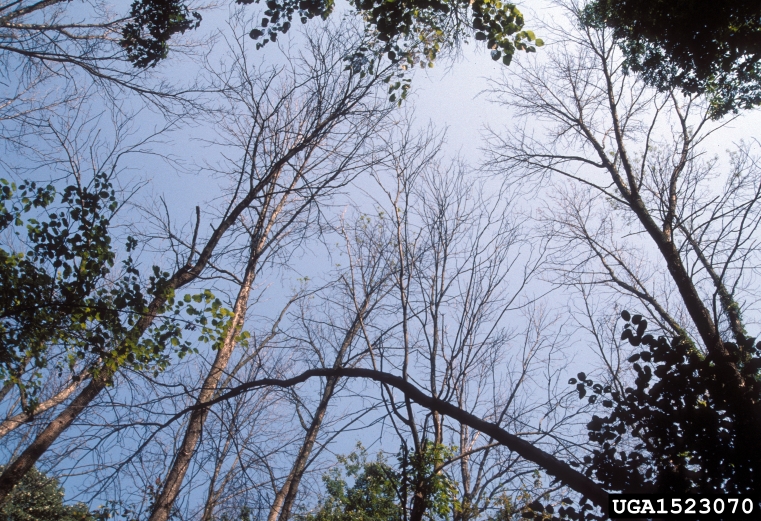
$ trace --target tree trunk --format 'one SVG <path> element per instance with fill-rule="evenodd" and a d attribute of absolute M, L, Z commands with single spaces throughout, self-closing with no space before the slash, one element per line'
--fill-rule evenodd
<path fill-rule="evenodd" d="M 680 253 L 672 239 L 671 222 L 664 222 L 664 229 L 658 225 L 642 200 L 636 175 L 625 146 L 624 131 L 621 124 L 614 94 L 615 92 L 607 60 L 603 57 L 603 67 L 607 88 L 609 110 L 612 118 L 614 134 L 624 173 L 620 173 L 617 166 L 608 158 L 604 149 L 597 143 L 592 134 L 584 125 L 579 125 L 583 133 L 594 147 L 602 164 L 609 173 L 618 190 L 658 248 L 686 308 L 707 350 L 714 358 L 716 363 L 723 366 L 726 378 L 739 390 L 745 388 L 744 381 L 736 365 L 730 361 L 729 353 L 720 336 L 711 314 L 703 302 L 682 261 Z"/>
<path fill-rule="evenodd" d="M 285 521 L 289 518 L 298 490 L 299 486 L 315 443 L 331 398 L 339 378 L 332 377 L 327 379 L 325 389 L 301 447 L 287 479 L 276 495 L 268 516 L 267 521 Z"/>
<path fill-rule="evenodd" d="M 213 521 L 213 510 L 230 475 L 232 469 L 229 470 L 227 476 L 222 480 L 222 484 L 217 488 L 217 481 L 223 465 L 226 454 L 232 442 L 233 435 L 230 431 L 229 433 L 222 452 L 217 454 L 217 462 L 212 476 L 209 483 L 207 498 L 202 516 L 200 521 Z M 234 468 L 238 460 L 237 457 L 232 466 Z"/>
<path fill-rule="evenodd" d="M 37 462 L 37 461 L 66 428 L 67 429 L 82 411 L 107 385 L 109 375 L 104 371 L 97 378 L 93 378 L 90 382 L 82 391 L 35 439 L 22 453 L 15 461 L 8 465 L 0 477 L 0 504 L 2 504 L 15 486 Z"/>
<path fill-rule="evenodd" d="M 299 452 L 286 481 L 282 487 L 277 493 L 269 513 L 267 521 L 288 521 L 293 505 L 295 501 L 299 486 L 315 443 L 330 401 L 335 391 L 339 377 L 328 377 L 326 383 L 325 388 L 318 406 Z M 369 296 L 366 296 L 358 313 L 346 334 L 334 361 L 333 368 L 338 369 L 343 366 L 343 359 L 347 350 L 351 345 L 359 330 L 361 323 L 361 316 L 366 313 L 369 306 Z"/>
<path fill-rule="evenodd" d="M 159 496 L 155 501 L 149 521 L 166 521 L 169 517 L 172 506 L 176 499 L 202 433 L 209 410 L 208 406 L 196 409 L 191 412 L 183 441 L 177 452 L 172 466 Z M 258 257 L 253 251 L 247 267 L 244 280 L 236 299 L 232 321 L 222 345 L 218 350 L 213 363 L 205 379 L 196 401 L 198 405 L 203 404 L 211 400 L 216 393 L 219 382 L 223 375 L 235 346 L 238 333 L 245 317 L 251 287 L 255 277 Z"/>

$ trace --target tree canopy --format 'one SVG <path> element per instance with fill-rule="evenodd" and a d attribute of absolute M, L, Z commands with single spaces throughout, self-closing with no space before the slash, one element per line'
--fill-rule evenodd
<path fill-rule="evenodd" d="M 640 73 L 651 84 L 661 89 L 677 88 L 689 93 L 705 93 L 710 95 L 714 117 L 718 117 L 732 111 L 749 108 L 761 104 L 761 3 L 752 1 L 734 0 L 715 2 L 704 0 L 595 0 L 586 7 L 586 22 L 604 25 L 612 29 L 626 55 L 626 64 L 633 72 Z"/>
<path fill-rule="evenodd" d="M 183 33 L 188 30 L 197 28 L 200 24 L 202 17 L 197 11 L 190 11 L 185 3 L 178 0 L 135 0 L 132 5 L 130 14 L 131 19 L 124 27 L 122 31 L 123 38 L 120 43 L 127 53 L 128 58 L 135 66 L 140 68 L 153 67 L 161 60 L 167 57 L 169 49 L 168 41 L 174 34 Z"/>
<path fill-rule="evenodd" d="M 413 64 L 419 62 L 424 65 L 432 63 L 441 47 L 454 45 L 462 38 L 472 36 L 477 40 L 486 42 L 487 47 L 492 50 L 492 58 L 508 65 L 516 51 L 534 52 L 536 47 L 544 44 L 530 31 L 524 31 L 524 18 L 515 4 L 484 0 L 450 2 L 445 0 L 403 0 L 392 2 L 381 0 L 355 0 L 350 3 L 366 22 L 369 32 L 375 35 L 380 44 L 377 50 L 387 54 L 390 59 Z M 267 0 L 267 9 L 259 27 L 251 31 L 250 36 L 264 43 L 277 40 L 277 33 L 287 33 L 295 16 L 303 23 L 316 16 L 327 18 L 334 10 L 334 0 Z M 253 0 L 238 0 L 242 3 L 253 3 Z"/>
<path fill-rule="evenodd" d="M 360 445 L 350 455 L 337 458 L 344 468 L 336 467 L 322 476 L 327 494 L 314 511 L 297 516 L 300 521 L 404 521 L 424 518 L 428 519 L 445 518 L 452 514 L 452 506 L 458 508 L 455 498 L 456 485 L 441 471 L 441 464 L 454 453 L 450 448 L 428 442 L 421 453 L 412 453 L 405 447 L 401 447 L 396 468 L 385 461 L 381 455 L 376 461 L 368 461 L 366 450 Z M 419 484 L 423 485 L 422 497 L 424 501 L 417 505 L 415 494 Z"/>
<path fill-rule="evenodd" d="M 635 386 L 620 390 L 594 383 L 583 372 L 568 383 L 577 386 L 581 399 L 590 391 L 589 402 L 594 403 L 599 398 L 611 414 L 593 417 L 588 425 L 590 441 L 597 447 L 586 460 L 586 473 L 611 490 L 681 494 L 747 494 L 759 501 L 761 490 L 761 453 L 758 448 L 761 431 L 761 384 L 757 377 L 761 362 L 761 345 L 749 338 L 738 344 L 726 343 L 734 361 L 741 367 L 745 385 L 741 392 L 726 384 L 727 376 L 710 355 L 704 357 L 687 338 L 677 337 L 671 340 L 646 333 L 647 321 L 641 316 L 623 311 L 622 316 L 626 322 L 621 338 L 644 348 L 627 359 L 636 373 Z"/>
<path fill-rule="evenodd" d="M 64 492 L 57 479 L 49 477 L 33 467 L 25 476 L 17 486 L 4 504 L 0 505 L 0 515 L 4 521 L 95 521 L 96 519 L 83 504 L 67 505 L 63 503 Z"/>
<path fill-rule="evenodd" d="M 641 75 L 652 85 L 662 90 L 676 88 L 691 94 L 706 94 L 711 98 L 713 117 L 759 105 L 761 101 L 761 10 L 756 2 L 735 0 L 726 2 L 646 0 L 595 0 L 585 6 L 581 23 L 610 28 L 626 54 L 625 68 Z M 175 35 L 200 27 L 201 13 L 182 0 L 134 0 L 128 13 L 94 20 L 60 23 L 61 13 L 68 9 L 61 0 L 34 3 L 14 2 L 2 8 L 0 19 L 4 49 L 18 55 L 50 63 L 78 65 L 98 79 L 113 79 L 118 84 L 140 89 L 126 73 L 105 65 L 108 60 L 125 58 L 138 69 L 152 68 L 169 55 L 170 41 Z M 390 2 L 383 0 L 351 0 L 350 5 L 361 18 L 370 37 L 356 52 L 352 67 L 372 67 L 379 53 L 407 68 L 414 65 L 431 66 L 442 49 L 455 47 L 469 38 L 484 42 L 493 59 L 509 65 L 517 51 L 532 52 L 545 43 L 525 26 L 526 20 L 516 4 L 497 0 L 401 0 Z M 235 0 L 239 4 L 265 4 L 262 16 L 248 34 L 261 46 L 288 32 L 294 23 L 332 16 L 335 0 Z M 33 16 L 46 15 L 52 13 L 51 22 L 39 23 Z M 55 34 L 54 46 L 45 34 Z M 92 44 L 81 45 L 85 36 Z"/>
<path fill-rule="evenodd" d="M 463 38 L 473 37 L 486 43 L 493 59 L 509 65 L 516 51 L 532 52 L 544 43 L 531 31 L 523 30 L 525 19 L 514 3 L 484 0 L 450 2 L 445 0 L 403 0 L 392 2 L 381 0 L 357 0 L 350 3 L 367 24 L 368 32 L 374 35 L 378 44 L 371 49 L 408 65 L 418 64 L 431 65 L 441 48 L 454 45 Z M 129 60 L 138 68 L 152 67 L 168 55 L 168 42 L 173 35 L 200 26 L 201 15 L 179 0 L 135 0 L 131 9 L 131 20 L 123 27 L 121 45 L 126 49 Z M 315 17 L 325 19 L 331 15 L 335 6 L 334 0 L 267 0 L 264 15 L 259 25 L 250 31 L 250 37 L 261 42 L 257 47 L 276 40 L 278 35 L 287 33 L 296 19 L 304 24 Z M 259 0 L 235 0 L 240 4 L 260 4 Z M 365 48 L 357 50 L 367 62 L 373 58 L 364 55 L 369 49 Z"/>

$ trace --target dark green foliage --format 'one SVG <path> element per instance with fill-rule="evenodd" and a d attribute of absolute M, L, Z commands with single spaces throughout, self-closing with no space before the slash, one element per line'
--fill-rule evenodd
<path fill-rule="evenodd" d="M 179 0 L 134 0 L 131 9 L 131 21 L 125 25 L 122 34 L 121 46 L 126 50 L 128 58 L 136 67 L 142 68 L 153 67 L 168 54 L 168 42 L 173 35 L 197 28 L 201 21 L 201 16 L 197 11 L 190 12 L 185 4 Z"/>
<path fill-rule="evenodd" d="M 13 490 L 7 500 L 0 509 L 0 518 L 4 521 L 96 521 L 84 504 L 63 505 L 63 491 L 56 478 L 49 478 L 33 467 Z"/>
<path fill-rule="evenodd" d="M 702 0 L 595 0 L 585 9 L 586 22 L 611 27 L 625 54 L 627 66 L 633 71 L 641 74 L 651 84 L 664 90 L 676 87 L 688 93 L 705 93 L 710 96 L 713 117 L 761 104 L 761 2 L 753 0 L 728 0 L 721 2 Z"/>
<path fill-rule="evenodd" d="M 642 317 L 624 312 L 621 316 L 628 321 L 621 338 L 644 349 L 628 358 L 637 375 L 634 386 L 621 393 L 590 381 L 583 372 L 569 382 L 577 387 L 581 399 L 590 391 L 589 402 L 599 401 L 612 412 L 604 417 L 594 416 L 588 427 L 590 441 L 598 447 L 585 460 L 585 473 L 613 491 L 631 492 L 747 494 L 761 501 L 761 384 L 759 377 L 761 345 L 750 338 L 739 344 L 725 343 L 731 360 L 715 360 L 702 354 L 685 338 L 668 339 L 645 334 L 647 323 Z M 739 367 L 744 381 L 743 390 L 727 384 L 727 361 Z"/>
<path fill-rule="evenodd" d="M 759 376 L 761 346 L 750 337 L 737 344 L 725 343 L 730 359 L 716 360 L 699 352 L 689 340 L 681 337 L 672 340 L 647 334 L 647 322 L 639 315 L 632 315 L 624 310 L 621 317 L 627 321 L 621 338 L 642 349 L 627 359 L 637 375 L 633 386 L 622 393 L 592 380 L 583 372 L 569 380 L 581 398 L 592 404 L 598 403 L 611 412 L 603 418 L 595 414 L 587 426 L 589 439 L 596 448 L 583 460 L 584 473 L 612 492 L 637 493 L 710 494 L 745 494 L 761 501 L 761 382 Z M 588 505 L 579 508 L 564 507 L 548 518 L 547 506 L 537 502 L 524 517 L 539 519 L 571 519 L 582 520 L 605 519 Z M 728 363 L 739 367 L 744 383 L 743 389 L 728 384 Z"/>
<path fill-rule="evenodd" d="M 351 4 L 361 15 L 377 44 L 373 46 L 372 56 L 368 56 L 368 49 L 358 51 L 365 66 L 380 54 L 407 67 L 417 64 L 431 66 L 441 48 L 471 36 L 480 41 L 485 41 L 493 59 L 509 65 L 516 51 L 534 52 L 543 42 L 535 37 L 533 32 L 523 30 L 524 22 L 523 16 L 514 4 L 490 0 L 457 0 L 453 2 L 445 0 L 352 0 Z M 174 34 L 197 28 L 202 20 L 198 12 L 190 12 L 182 0 L 134 0 L 131 11 L 132 20 L 123 29 L 121 44 L 127 52 L 128 59 L 138 68 L 152 67 L 168 55 L 168 41 Z M 257 48 L 267 43 L 276 41 L 278 35 L 287 33 L 296 19 L 303 24 L 316 17 L 326 19 L 334 10 L 334 0 L 266 0 L 266 8 L 258 28 L 250 30 L 250 37 L 259 41 Z M 242 4 L 260 3 L 260 0 L 235 0 Z"/>
<path fill-rule="evenodd" d="M 128 325 L 122 323 L 122 313 L 131 311 L 129 322 L 148 305 L 139 283 L 138 273 L 130 256 L 124 262 L 124 274 L 110 289 L 103 284 L 114 265 L 115 257 L 109 233 L 110 220 L 119 207 L 115 193 L 106 175 L 98 175 L 89 186 L 70 185 L 59 194 L 52 186 L 40 187 L 31 182 L 16 186 L 3 181 L 3 191 L 0 197 L 0 226 L 15 235 L 27 247 L 25 252 L 0 247 L 0 377 L 4 380 L 15 380 L 29 362 L 37 369 L 46 368 L 48 348 L 52 345 L 60 345 L 69 355 L 70 366 L 89 354 L 104 357 L 113 350 L 115 340 L 123 336 Z M 134 248 L 134 241 L 130 239 L 127 248 Z"/>

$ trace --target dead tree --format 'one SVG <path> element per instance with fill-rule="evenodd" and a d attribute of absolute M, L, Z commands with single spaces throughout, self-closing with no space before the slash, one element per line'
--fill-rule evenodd
<path fill-rule="evenodd" d="M 522 127 L 492 133 L 490 150 L 495 171 L 510 169 L 510 175 L 537 189 L 537 182 L 552 181 L 551 189 L 545 191 L 549 227 L 559 240 L 555 256 L 559 284 L 605 287 L 638 302 L 666 333 L 688 336 L 721 366 L 729 384 L 742 394 L 743 384 L 735 364 L 729 361 L 725 341 L 737 341 L 747 335 L 741 309 L 751 303 L 753 273 L 747 269 L 758 255 L 756 241 L 759 216 L 758 168 L 752 153 L 746 147 L 730 158 L 728 171 L 704 157 L 703 146 L 707 137 L 720 131 L 722 124 L 711 123 L 704 100 L 674 92 L 660 93 L 645 87 L 639 79 L 622 68 L 619 49 L 605 30 L 582 26 L 576 31 L 548 28 L 567 44 L 548 53 L 546 62 L 521 63 L 516 78 L 495 84 L 494 92 L 523 117 L 542 123 L 543 135 Z M 575 7 L 568 8 L 569 17 L 580 17 Z M 725 185 L 717 190 L 715 178 Z"/>

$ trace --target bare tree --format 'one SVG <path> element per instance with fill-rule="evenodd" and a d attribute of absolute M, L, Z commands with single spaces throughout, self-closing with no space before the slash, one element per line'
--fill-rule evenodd
<path fill-rule="evenodd" d="M 525 313 L 532 305 L 525 289 L 543 259 L 541 247 L 534 250 L 520 233 L 518 218 L 510 212 L 511 200 L 506 187 L 492 188 L 460 161 L 446 166 L 440 158 L 441 137 L 430 131 L 417 135 L 409 128 L 401 128 L 387 146 L 394 154 L 374 174 L 378 188 L 364 188 L 377 208 L 370 220 L 385 228 L 385 253 L 394 286 L 378 309 L 375 323 L 389 323 L 379 336 L 365 335 L 374 370 L 398 371 L 402 380 L 418 385 L 432 397 L 476 413 L 496 424 L 521 433 L 551 452 L 563 448 L 555 439 L 565 419 L 556 409 L 560 399 L 551 391 L 546 391 L 547 401 L 527 399 L 537 390 L 556 385 L 559 377 L 559 337 L 542 331 L 552 320 L 549 315 Z M 531 476 L 536 467 L 506 453 L 496 442 L 461 423 L 447 421 L 438 411 L 419 409 L 409 397 L 397 400 L 392 386 L 384 386 L 382 396 L 389 427 L 398 435 L 403 459 L 422 462 L 438 453 L 434 475 L 445 475 L 460 487 L 458 519 L 470 519 L 494 507 L 494 498 L 510 488 L 519 489 L 522 477 Z M 405 518 L 420 519 L 433 505 L 433 476 L 419 473 L 399 493 Z M 535 421 L 540 428 L 526 428 Z M 448 445 L 458 447 L 449 455 Z M 526 327 L 520 332 L 517 319 Z"/>
<path fill-rule="evenodd" d="M 210 401 L 215 403 L 271 386 L 289 388 L 303 432 L 284 476 L 278 479 L 268 516 L 285 520 L 291 513 L 299 487 L 325 424 L 328 408 L 341 378 L 348 387 L 356 376 L 376 377 L 383 387 L 381 404 L 402 445 L 409 442 L 408 460 L 428 456 L 448 442 L 461 447 L 452 454 L 438 459 L 434 472 L 461 484 L 466 505 L 456 513 L 462 519 L 471 519 L 496 505 L 500 493 L 525 489 L 527 479 L 533 487 L 537 460 L 510 442 L 507 451 L 499 446 L 505 439 L 487 429 L 487 437 L 479 436 L 479 426 L 488 425 L 502 434 L 507 427 L 532 441 L 519 447 L 541 446 L 553 453 L 564 450 L 561 429 L 567 419 L 559 408 L 562 398 L 551 389 L 540 399 L 529 398 L 537 389 L 558 384 L 561 336 L 544 334 L 552 319 L 520 296 L 539 264 L 541 253 L 523 255 L 520 246 L 527 245 L 507 210 L 509 198 L 485 196 L 485 185 L 459 163 L 446 171 L 434 160 L 437 147 L 430 135 L 419 141 L 409 134 L 387 144 L 395 151 L 388 161 L 376 165 L 376 180 L 389 197 L 376 199 L 375 215 L 360 215 L 348 238 L 346 223 L 340 228 L 348 246 L 349 270 L 339 277 L 339 294 L 324 289 L 311 295 L 326 305 L 301 302 L 296 322 L 282 327 L 281 342 L 314 354 L 317 367 L 293 379 L 261 378 L 224 390 Z M 432 507 L 431 475 L 419 474 L 398 494 L 409 518 L 418 518 Z M 456 400 L 458 415 L 486 418 L 475 426 L 455 415 L 448 423 L 445 410 L 430 406 L 430 401 L 441 404 Z M 309 376 L 325 375 L 327 379 L 319 390 L 295 388 Z M 400 294 L 407 297 L 409 316 L 406 324 L 410 339 L 408 350 L 398 347 L 404 334 L 404 308 Z M 510 330 L 503 323 L 506 316 L 524 315 L 525 331 Z M 395 390 L 404 382 L 412 389 L 418 381 L 423 388 L 398 400 Z M 410 368 L 405 377 L 394 377 L 377 369 L 402 368 L 406 357 Z M 316 407 L 310 411 L 301 395 L 315 395 Z M 400 275 L 409 272 L 407 291 L 400 293 Z M 558 461 L 544 450 L 533 448 L 536 453 Z M 188 408 L 194 412 L 204 406 L 199 403 Z M 370 370 L 352 368 L 366 365 L 374 367 Z M 293 365 L 283 375 L 292 374 Z"/>
<path fill-rule="evenodd" d="M 541 122 L 544 135 L 523 127 L 492 133 L 490 151 L 495 169 L 509 169 L 536 188 L 538 180 L 553 180 L 547 195 L 547 222 L 560 241 L 554 256 L 561 283 L 610 290 L 641 307 L 666 333 L 690 336 L 726 373 L 727 381 L 739 390 L 743 385 L 736 366 L 728 358 L 726 341 L 740 342 L 746 333 L 742 310 L 750 310 L 755 296 L 752 269 L 757 257 L 758 197 L 759 170 L 750 146 L 745 146 L 723 162 L 706 158 L 703 147 L 707 138 L 720 130 L 723 124 L 712 124 L 704 101 L 675 92 L 659 93 L 645 87 L 638 78 L 622 68 L 620 51 L 607 32 L 578 24 L 576 30 L 551 29 L 565 46 L 552 49 L 545 60 L 521 63 L 516 78 L 496 84 L 495 92 L 522 117 Z M 573 3 L 567 8 L 569 15 L 578 20 L 580 7 Z"/>
<path fill-rule="evenodd" d="M 286 238 L 318 201 L 359 173 L 363 167 L 363 148 L 376 131 L 386 111 L 383 102 L 373 106 L 364 102 L 365 114 L 349 128 L 341 129 L 341 136 L 325 134 L 274 171 L 266 169 L 311 123 L 323 119 L 312 110 L 326 104 L 340 110 L 345 99 L 331 99 L 334 93 L 354 89 L 356 85 L 344 85 L 343 58 L 347 50 L 346 43 L 337 41 L 337 35 L 322 35 L 310 42 L 314 54 L 306 60 L 294 60 L 285 76 L 282 70 L 267 76 L 248 67 L 245 48 L 240 49 L 232 82 L 227 77 L 221 89 L 231 96 L 231 113 L 236 139 L 245 144 L 234 182 L 236 186 L 259 184 L 267 176 L 261 190 L 262 196 L 251 202 L 245 213 L 251 215 L 251 225 L 243 223 L 249 243 L 246 265 L 230 323 L 197 399 L 198 404 L 209 401 L 215 393 L 237 341 L 245 316 L 251 288 L 266 259 L 265 254 Z M 167 519 L 201 434 L 209 410 L 197 409 L 191 413 L 186 432 L 160 494 L 154 503 L 151 521 L 163 521 Z M 335 384 L 330 381 L 306 443 L 310 448 Z M 303 471 L 309 450 L 298 457 L 296 475 Z M 344 354 L 340 349 L 336 363 L 340 364 Z M 286 508 L 290 509 L 291 499 L 286 495 Z M 246 117 L 241 118 L 241 109 L 247 109 Z"/>
<path fill-rule="evenodd" d="M 313 351 L 318 364 L 324 367 L 329 364 L 335 369 L 357 366 L 371 353 L 362 343 L 363 332 L 372 330 L 376 308 L 382 301 L 389 289 L 389 273 L 387 263 L 384 236 L 379 229 L 367 222 L 365 217 L 361 215 L 354 223 L 347 223 L 345 216 L 340 219 L 338 232 L 345 242 L 348 266 L 340 271 L 337 282 L 328 286 L 336 295 L 322 296 L 321 301 L 335 304 L 326 306 L 317 313 L 310 313 L 305 309 L 299 314 L 299 327 L 286 333 L 296 344 Z M 268 517 L 269 521 L 290 520 L 300 485 L 308 466 L 314 459 L 318 437 L 325 424 L 329 405 L 340 389 L 339 378 L 327 378 L 319 394 L 319 400 L 314 411 L 309 413 L 310 420 L 303 424 L 305 433 L 297 454 L 281 487 L 276 491 Z M 342 315 L 346 317 L 341 323 L 337 317 Z M 331 439 L 339 434 L 341 430 L 331 434 Z M 338 302 L 340 311 L 333 309 Z"/>

